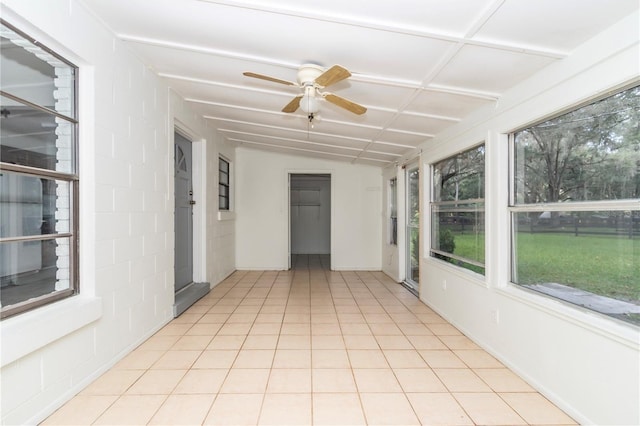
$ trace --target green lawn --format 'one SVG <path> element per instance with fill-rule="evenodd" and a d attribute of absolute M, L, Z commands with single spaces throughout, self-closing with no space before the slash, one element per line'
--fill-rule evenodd
<path fill-rule="evenodd" d="M 485 241 L 484 234 L 480 234 L 476 235 L 470 232 L 463 234 L 453 232 L 455 244 L 454 254 L 483 263 L 485 260 Z"/>
<path fill-rule="evenodd" d="M 453 253 L 459 256 L 479 262 L 484 264 L 485 258 L 485 243 L 484 234 L 478 234 L 476 235 L 470 232 L 462 234 L 454 231 L 455 248 Z M 485 268 L 462 262 L 455 260 L 451 260 L 452 263 L 483 275 L 485 274 Z"/>
<path fill-rule="evenodd" d="M 533 284 L 549 282 L 560 283 L 601 295 L 623 300 L 639 302 L 640 298 L 640 239 L 636 238 L 603 236 L 574 236 L 570 234 L 532 234 L 523 232 L 517 234 L 518 268 L 518 284 Z"/>
<path fill-rule="evenodd" d="M 518 284 L 557 283 L 567 285 L 597 294 L 614 298 L 638 303 L 640 299 L 640 238 L 629 239 L 625 236 L 594 236 L 580 235 L 576 237 L 571 233 L 534 233 L 522 232 L 517 234 L 518 268 Z M 454 254 L 484 263 L 485 249 L 484 234 L 479 234 L 454 232 L 455 249 Z M 481 269 L 468 264 L 467 268 L 482 273 Z"/>

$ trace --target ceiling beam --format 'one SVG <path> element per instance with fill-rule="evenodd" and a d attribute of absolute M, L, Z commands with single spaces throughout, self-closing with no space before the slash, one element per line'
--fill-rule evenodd
<path fill-rule="evenodd" d="M 430 31 L 411 26 L 405 26 L 393 25 L 375 21 L 335 14 L 319 13 L 299 8 L 268 6 L 247 1 L 229 0 L 199 0 L 199 1 L 231 7 L 252 10 L 268 13 L 318 21 L 345 25 L 424 38 L 429 38 L 444 41 L 492 48 L 501 50 L 547 57 L 557 59 L 561 59 L 568 56 L 568 52 L 562 52 L 545 49 L 534 49 L 526 46 L 478 40 L 446 34 L 442 32 Z"/>
<path fill-rule="evenodd" d="M 230 139 L 231 142 L 242 144 L 249 144 L 256 145 L 265 146 L 282 150 L 295 151 L 305 152 L 310 153 L 320 154 L 332 157 L 340 157 L 350 159 L 355 159 L 355 156 L 343 154 L 333 153 L 322 151 L 313 150 L 302 148 L 280 146 L 267 143 L 250 141 L 241 139 Z M 372 162 L 378 162 L 386 164 L 394 162 L 391 160 L 384 160 L 366 157 L 362 157 L 361 160 Z"/>
<path fill-rule="evenodd" d="M 194 45 L 136 36 L 118 35 L 122 40 L 130 42 L 154 46 L 199 53 L 222 57 L 242 60 L 274 66 L 279 66 L 291 69 L 297 72 L 300 65 L 299 63 L 291 63 L 249 55 Z M 394 79 L 386 77 L 379 77 L 361 73 L 353 72 L 350 80 L 395 87 L 414 89 L 430 90 L 489 100 L 497 100 L 500 94 L 453 87 L 440 85 L 425 85 L 419 81 L 413 81 L 401 79 Z M 205 80 L 192 78 L 188 76 L 182 76 L 166 73 L 156 69 L 155 72 L 162 76 L 169 78 L 183 79 L 187 81 L 198 81 L 204 84 L 224 84 Z"/>
<path fill-rule="evenodd" d="M 281 141 L 285 141 L 297 143 L 308 144 L 322 146 L 330 148 L 347 150 L 356 151 L 361 151 L 362 148 L 335 145 L 307 140 L 268 135 L 261 134 L 241 131 L 237 131 L 232 129 L 227 129 L 219 128 L 217 130 L 223 133 L 238 135 L 248 136 L 252 136 L 260 138 L 269 139 L 273 139 Z"/>
<path fill-rule="evenodd" d="M 308 130 L 299 129 L 295 129 L 287 127 L 276 126 L 252 122 L 238 120 L 208 115 L 203 115 L 203 118 L 210 120 L 250 126 L 267 128 L 287 132 L 301 133 L 308 134 Z M 373 140 L 366 138 L 359 138 L 334 134 L 312 131 L 311 134 L 330 137 L 332 138 L 350 140 L 366 143 L 372 142 L 387 145 L 410 149 L 416 148 L 414 146 L 378 140 Z M 433 138 L 435 135 L 430 134 L 408 131 L 390 128 L 386 131 L 421 137 L 428 139 Z"/>

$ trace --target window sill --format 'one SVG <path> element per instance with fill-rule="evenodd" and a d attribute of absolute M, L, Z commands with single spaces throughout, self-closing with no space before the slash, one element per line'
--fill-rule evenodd
<path fill-rule="evenodd" d="M 444 269 L 453 274 L 469 282 L 471 282 L 482 287 L 487 288 L 487 283 L 486 276 L 465 268 L 457 266 L 443 260 L 437 259 L 433 257 L 429 256 L 423 258 L 424 261 L 430 263 L 435 266 Z"/>
<path fill-rule="evenodd" d="M 99 319 L 102 314 L 101 298 L 75 296 L 4 320 L 0 324 L 0 333 L 2 344 L 0 355 L 0 367 L 7 365 Z"/>
<path fill-rule="evenodd" d="M 235 220 L 235 212 L 231 211 L 218 211 L 218 221 L 224 221 L 231 220 Z"/>
<path fill-rule="evenodd" d="M 525 304 L 590 331 L 623 344 L 637 350 L 640 336 L 640 329 L 634 325 L 626 323 L 568 302 L 513 284 L 509 284 L 504 287 L 498 288 L 495 292 Z"/>

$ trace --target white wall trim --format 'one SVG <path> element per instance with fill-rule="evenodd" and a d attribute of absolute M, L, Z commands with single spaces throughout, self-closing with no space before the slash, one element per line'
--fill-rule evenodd
<path fill-rule="evenodd" d="M 361 266 L 355 267 L 347 266 L 343 266 L 332 268 L 333 271 L 364 271 L 379 272 L 383 272 L 379 264 L 374 266 Z"/>
<path fill-rule="evenodd" d="M 267 266 L 243 266 L 241 267 L 237 267 L 236 270 L 239 271 L 286 271 L 289 269 L 285 266 L 281 267 Z"/>

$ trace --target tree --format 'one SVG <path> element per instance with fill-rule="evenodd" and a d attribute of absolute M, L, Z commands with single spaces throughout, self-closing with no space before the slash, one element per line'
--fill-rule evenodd
<path fill-rule="evenodd" d="M 480 198 L 484 198 L 484 144 L 474 149 L 469 150 L 450 158 L 435 164 L 436 194 L 436 199 L 440 201 L 454 201 Z"/>
<path fill-rule="evenodd" d="M 566 114 L 530 127 L 515 134 L 517 193 L 519 202 L 532 203 L 636 198 L 640 197 L 640 85 Z"/>

